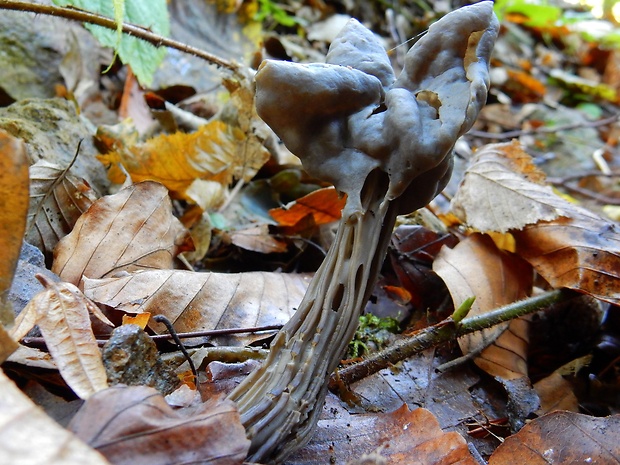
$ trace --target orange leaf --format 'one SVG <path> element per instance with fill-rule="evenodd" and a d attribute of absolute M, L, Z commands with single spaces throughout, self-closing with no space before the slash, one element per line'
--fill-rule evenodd
<path fill-rule="evenodd" d="M 139 313 L 134 316 L 126 314 L 122 316 L 122 324 L 124 325 L 129 324 L 133 324 L 138 326 L 144 330 L 148 324 L 151 314 L 147 312 L 143 313 Z"/>
<path fill-rule="evenodd" d="M 269 214 L 282 226 L 292 226 L 308 215 L 312 215 L 316 225 L 320 225 L 335 221 L 339 219 L 347 197 L 341 197 L 332 186 L 327 188 L 319 189 L 292 202 L 286 206 L 269 210 Z"/>

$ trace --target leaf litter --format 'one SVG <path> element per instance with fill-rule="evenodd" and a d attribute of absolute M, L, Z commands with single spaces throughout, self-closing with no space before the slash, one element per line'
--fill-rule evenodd
<path fill-rule="evenodd" d="M 151 138 L 147 140 L 119 141 L 113 151 L 103 149 L 100 158 L 115 169 L 108 173 L 115 182 L 122 183 L 128 174 L 134 183 L 144 179 L 161 181 L 168 189 L 164 189 L 154 182 L 139 183 L 117 194 L 98 200 L 87 188 L 93 176 L 98 193 L 109 194 L 107 182 L 101 180 L 101 171 L 84 172 L 83 156 L 78 157 L 78 169 L 57 178 L 56 190 L 63 188 L 67 194 L 52 195 L 46 191 L 52 178 L 45 174 L 31 174 L 32 192 L 40 192 L 51 210 L 41 209 L 37 219 L 50 223 L 58 217 L 60 229 L 48 231 L 39 244 L 48 254 L 60 239 L 53 265 L 64 280 L 81 287 L 116 322 L 119 313 L 134 314 L 138 311 L 166 315 L 173 320 L 178 331 L 189 332 L 215 328 L 246 327 L 286 321 L 303 292 L 305 278 L 281 273 L 244 273 L 238 282 L 232 275 L 205 270 L 200 273 L 179 270 L 178 253 L 187 249 L 184 229 L 173 219 L 194 203 L 210 218 L 211 229 L 203 257 L 191 261 L 191 265 L 200 269 L 204 264 L 227 263 L 230 249 L 218 246 L 218 240 L 231 238 L 234 245 L 256 255 L 273 254 L 276 262 L 288 254 L 293 262 L 309 255 L 283 235 L 303 233 L 315 241 L 317 228 L 322 221 L 315 212 L 329 211 L 329 219 L 338 215 L 338 196 L 326 199 L 314 194 L 319 202 L 298 213 L 294 210 L 307 205 L 300 195 L 291 196 L 299 202 L 275 210 L 283 227 L 273 228 L 272 218 L 261 224 L 249 223 L 234 231 L 219 220 L 214 210 L 235 201 L 228 186 L 235 179 L 249 183 L 262 168 L 273 174 L 273 160 L 266 165 L 267 151 L 263 144 L 270 136 L 254 117 L 249 86 L 229 80 L 226 84 L 239 113 L 232 117 L 219 115 L 196 132 Z M 531 275 L 536 278 L 536 284 L 556 288 L 568 287 L 614 304 L 618 302 L 617 226 L 613 221 L 574 205 L 554 193 L 539 168 L 550 169 L 554 163 L 546 163 L 544 151 L 559 151 L 571 147 L 579 166 L 592 168 L 580 153 L 599 150 L 613 171 L 618 164 L 613 151 L 618 129 L 613 125 L 599 129 L 586 126 L 588 137 L 577 127 L 571 135 L 561 131 L 554 139 L 551 131 L 537 131 L 554 124 L 550 113 L 521 111 L 519 120 L 512 116 L 505 120 L 485 120 L 484 114 L 477 128 L 464 141 L 472 147 L 481 147 L 485 129 L 499 139 L 503 130 L 521 127 L 520 142 L 477 149 L 453 201 L 453 212 L 461 218 L 447 223 L 461 242 L 452 250 L 444 249 L 434 262 L 437 267 L 445 260 L 453 267 L 452 277 L 443 276 L 455 306 L 465 298 L 475 296 L 474 311 L 495 309 L 499 304 L 525 297 Z M 484 374 L 462 376 L 463 365 L 459 365 L 436 377 L 419 374 L 457 357 L 460 353 L 454 347 L 439 349 L 416 361 L 422 366 L 414 368 L 411 360 L 359 382 L 352 387 L 362 401 L 348 416 L 341 412 L 342 422 L 328 407 L 316 436 L 305 451 L 307 459 L 295 463 L 321 463 L 327 459 L 355 463 L 363 452 L 368 463 L 407 463 L 414 457 L 421 462 L 432 463 L 432 452 L 415 442 L 434 419 L 419 408 L 408 413 L 406 406 L 426 405 L 439 420 L 441 428 L 457 430 L 462 435 L 449 436 L 459 444 L 453 455 L 440 428 L 431 428 L 444 442 L 433 450 L 445 461 L 454 456 L 471 463 L 471 457 L 462 447 L 464 437 L 495 464 L 530 454 L 528 460 L 561 463 L 569 456 L 595 460 L 598 456 L 569 437 L 576 424 L 577 438 L 606 427 L 606 438 L 618 433 L 614 417 L 599 420 L 589 416 L 573 417 L 563 413 L 541 417 L 508 439 L 492 454 L 499 441 L 491 435 L 481 440 L 474 440 L 466 434 L 465 423 L 473 419 L 481 425 L 489 424 L 485 416 L 500 420 L 507 410 Z M 541 43 L 536 48 L 516 47 L 509 31 L 499 42 L 508 52 L 499 54 L 495 66 L 499 70 L 508 68 L 507 80 L 495 82 L 498 103 L 491 104 L 510 109 L 510 103 L 525 102 L 536 105 L 544 98 L 557 100 L 560 110 L 576 105 L 569 94 L 556 92 L 567 88 L 570 78 L 548 83 L 542 72 L 547 63 L 565 59 Z M 486 351 L 499 347 L 505 350 L 496 364 L 501 370 L 487 368 L 492 375 L 508 379 L 529 374 L 527 326 L 513 330 L 510 323 L 512 342 L 503 343 L 501 335 L 475 359 L 479 364 Z M 54 177 L 67 167 L 76 147 L 63 140 L 51 143 L 64 151 L 60 162 L 50 154 L 55 150 L 43 149 L 42 134 L 50 135 L 53 131 L 35 127 L 24 121 L 32 118 L 3 111 L 3 125 L 15 121 L 34 135 L 27 143 L 36 155 L 32 159 L 44 158 L 45 167 Z M 545 390 L 537 382 L 537 388 L 546 409 L 558 408 L 547 401 L 558 396 L 567 399 L 564 408 L 576 409 L 576 394 L 582 404 L 588 401 L 576 387 L 579 383 L 573 375 L 555 373 L 556 366 L 550 365 Z M 82 319 L 81 327 L 88 333 L 79 340 L 90 339 L 90 351 L 97 346 L 89 323 L 84 320 L 84 309 L 94 305 L 68 284 L 58 284 L 59 289 L 70 289 Z M 599 354 L 591 363 L 595 366 L 606 363 L 605 372 L 586 367 L 582 369 L 605 387 L 618 389 L 607 377 L 618 365 Z M 219 336 L 196 338 L 194 342 L 220 345 L 224 349 L 231 344 L 264 343 L 264 337 L 244 337 Z M 24 355 L 24 350 L 36 350 L 22 345 L 5 369 L 9 374 L 29 372 L 18 368 L 29 357 L 40 357 L 40 364 L 47 353 Z M 158 398 L 157 404 L 165 414 L 154 421 L 171 425 L 175 441 L 185 434 L 179 421 Z M 595 176 L 596 181 L 570 193 L 592 193 L 593 186 L 613 199 L 615 189 L 609 179 Z M 140 439 L 149 450 L 157 452 L 157 435 L 150 433 L 149 426 L 139 423 Z M 396 254 L 392 261 L 405 269 L 418 265 L 419 257 L 413 254 Z M 385 289 L 399 289 L 407 275 L 402 269 L 397 273 L 385 270 L 391 281 L 383 284 Z M 46 313 L 36 318 L 48 346 L 56 341 L 44 327 L 53 323 Z M 235 423 L 239 439 L 219 441 L 226 445 L 243 445 L 245 436 L 237 420 L 226 420 L 227 428 Z M 505 25 L 528 36 L 537 32 L 536 27 L 514 23 L 512 18 Z M 118 401 L 109 398 L 85 417 L 95 419 Z M 604 438 L 597 438 L 598 455 L 618 453 Z M 582 91 L 594 96 L 594 104 L 604 111 L 608 108 L 598 102 L 600 88 L 582 86 Z M 135 461 L 137 446 L 133 444 L 113 451 Z M 608 83 L 617 51 L 605 54 L 608 66 L 602 79 Z M 57 109 L 54 105 L 45 110 L 44 120 L 57 118 L 67 108 Z M 387 31 L 385 15 L 368 17 L 379 30 Z M 188 444 L 180 442 L 176 451 L 193 452 L 201 441 L 197 439 Z M 282 27 L 280 37 L 288 46 L 299 39 Z M 406 312 L 403 321 L 407 321 L 411 305 L 406 298 L 393 307 Z M 59 360 L 66 362 L 77 356 L 80 349 L 69 349 Z M 212 159 L 202 157 L 213 143 L 220 156 Z M 531 61 L 528 65 L 524 59 L 507 64 L 515 55 L 515 47 Z M 447 295 L 445 289 L 429 280 L 431 293 Z M 560 188 L 574 186 L 556 178 L 558 173 L 550 173 L 551 179 Z M 10 239 L 3 252 L 18 250 L 17 240 Z M 408 393 L 424 375 L 430 383 Z M 138 395 L 128 402 L 139 410 L 143 404 Z M 54 297 L 50 303 L 41 302 L 40 309 L 59 306 Z M 429 316 L 428 321 L 433 321 L 435 306 L 422 308 Z M 246 453 L 237 451 L 232 463 L 241 463 Z M 71 129 L 86 138 L 92 135 L 75 125 Z M 43 426 L 46 417 L 33 413 L 31 418 Z M 107 93 L 115 88 L 109 78 L 103 77 Z M 415 21 L 407 25 L 411 36 L 415 27 L 426 28 Z M 524 451 L 519 442 L 536 445 L 535 450 Z M 11 444 L 10 435 L 0 433 L 0 441 Z M 158 212 L 151 224 L 146 218 L 149 211 Z M 150 199 L 160 203 L 156 210 L 149 210 Z M 206 100 L 195 99 L 193 109 L 199 108 Z M 152 322 L 146 329 L 161 331 L 161 327 Z M 443 394 L 429 386 L 441 382 Z M 608 404 L 608 413 L 617 412 L 618 405 Z M 10 353 L 12 343 L 7 339 L 2 345 Z M 507 244 L 501 244 L 495 232 L 501 232 Z M 184 406 L 178 413 L 182 417 L 191 411 Z M 60 240 L 75 225 L 74 232 L 65 240 Z M 505 390 L 510 396 L 515 388 L 505 384 Z M 220 282 L 215 288 L 208 288 L 209 281 Z M 94 105 L 81 97 L 81 106 Z M 403 33 L 392 28 L 392 38 Z M 419 291 L 408 291 L 415 301 Z M 122 408 L 111 412 L 122 418 Z M 355 430 L 363 433 L 353 437 L 348 432 Z M 97 371 L 85 365 L 83 369 L 88 373 Z M 392 429 L 378 425 L 393 422 Z M 114 390 L 96 388 L 100 394 Z M 334 410 L 343 406 L 334 399 Z M 548 438 L 549 443 L 536 442 L 543 437 Z M 126 90 L 122 84 L 117 91 L 121 94 Z M 14 389 L 7 384 L 2 393 Z M 103 207 L 106 214 L 100 215 L 97 209 Z M 31 102 L 27 110 L 33 112 L 35 107 Z M 588 51 L 577 58 L 586 60 Z M 92 456 L 88 463 L 100 463 Z M 519 289 L 515 292 L 508 291 L 512 285 Z M 77 426 L 77 430 L 87 431 L 85 426 Z M 276 171 L 291 168 L 275 166 Z M 86 149 L 92 159 L 92 147 Z M 375 289 L 373 299 L 381 293 Z M 567 455 L 556 455 L 565 449 Z M 145 228 L 141 236 L 135 232 Z M 169 190 L 173 200 L 166 198 Z M 147 418 L 131 417 L 133 421 Z M 153 237 L 164 237 L 161 242 Z"/>

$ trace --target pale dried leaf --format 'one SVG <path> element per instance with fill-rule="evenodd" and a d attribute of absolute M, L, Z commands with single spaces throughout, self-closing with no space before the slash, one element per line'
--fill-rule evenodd
<path fill-rule="evenodd" d="M 572 384 L 567 380 L 557 371 L 534 384 L 534 388 L 540 399 L 540 409 L 535 413 L 540 416 L 546 413 L 559 410 L 577 412 L 579 412 L 579 402 L 574 392 Z"/>
<path fill-rule="evenodd" d="M 61 427 L 38 407 L 9 380 L 0 369 L 0 464 L 37 465 L 41 464 L 52 465 L 83 464 L 94 465 L 109 465 L 109 462 L 67 430 Z"/>
<path fill-rule="evenodd" d="M 15 352 L 14 351 L 8 359 L 11 362 L 36 368 L 41 368 L 47 370 L 58 370 L 58 367 L 54 360 L 49 353 L 32 347 L 24 346 L 20 344 Z"/>
<path fill-rule="evenodd" d="M 283 253 L 287 251 L 287 243 L 278 240 L 269 233 L 269 229 L 267 224 L 261 224 L 247 228 L 234 231 L 230 233 L 231 242 L 237 246 L 247 250 L 265 254 L 272 253 Z"/>
<path fill-rule="evenodd" d="M 116 465 L 150 465 L 187 464 L 242 465 L 250 444 L 233 401 L 213 399 L 195 409 L 172 409 L 156 389 L 143 386 L 116 386 L 99 393 L 88 400 L 71 421 L 68 428 Z"/>
<path fill-rule="evenodd" d="M 517 256 L 499 250 L 488 236 L 473 234 L 460 243 L 453 249 L 443 248 L 433 263 L 433 270 L 445 281 L 456 307 L 471 296 L 476 298 L 470 312 L 471 316 L 478 315 L 526 297 L 531 290 L 533 274 L 529 265 Z M 499 376 L 506 379 L 516 379 L 527 373 L 527 321 L 520 319 L 459 338 L 459 344 L 464 353 L 476 352 L 488 346 L 475 360 L 476 364 L 494 376 Z"/>
<path fill-rule="evenodd" d="M 75 223 L 82 213 L 98 198 L 86 181 L 71 174 L 70 170 L 44 160 L 40 160 L 30 167 L 30 204 L 28 214 L 28 223 L 26 231 L 26 240 L 37 247 L 47 256 L 51 257 L 52 252 L 58 241 L 71 231 Z"/>
<path fill-rule="evenodd" d="M 183 332 L 283 324 L 288 320 L 302 299 L 309 280 L 308 275 L 260 272 L 251 272 L 234 274 L 222 273 L 199 273 L 177 270 L 157 270 L 133 273 L 123 277 L 102 279 L 84 279 L 84 293 L 94 301 L 128 313 L 149 312 L 153 315 L 163 314 L 172 322 L 178 332 Z M 238 340 L 229 336 L 208 339 L 219 344 L 240 344 Z M 151 322 L 149 326 L 159 332 L 166 332 L 163 324 Z"/>
<path fill-rule="evenodd" d="M 28 168 L 29 162 L 25 143 L 0 129 L 0 324 L 9 324 L 13 322 L 13 312 L 10 304 L 7 299 L 21 250 L 23 236 L 26 224 L 26 216 L 28 208 Z"/>
<path fill-rule="evenodd" d="M 52 270 L 60 276 L 63 281 L 78 285 L 82 277 L 101 278 L 121 271 L 172 268 L 175 255 L 179 252 L 187 236 L 186 230 L 172 214 L 171 203 L 167 189 L 160 184 L 146 181 L 126 188 L 113 195 L 104 197 L 96 201 L 78 220 L 73 231 L 60 242 L 54 252 L 55 256 Z"/>
<path fill-rule="evenodd" d="M 459 188 L 452 202 L 452 211 L 469 226 L 481 232 L 504 232 L 514 229 L 518 230 L 529 224 L 556 219 L 561 216 L 569 216 L 570 204 L 553 193 L 551 188 L 529 180 L 534 179 L 538 181 L 541 177 L 531 163 L 531 159 L 521 148 L 517 141 L 510 143 L 488 145 L 475 154 Z"/>
<path fill-rule="evenodd" d="M 523 464 L 534 465 L 595 464 L 616 464 L 620 462 L 620 414 L 603 418 L 597 418 L 570 412 L 559 411 L 545 415 L 530 422 L 516 434 L 506 439 L 492 455 L 489 461 L 489 465 L 506 465 Z"/>
<path fill-rule="evenodd" d="M 107 387 L 107 378 L 99 349 L 92 330 L 89 314 L 93 313 L 105 322 L 112 325 L 96 306 L 83 295 L 77 287 L 68 283 L 55 283 L 37 275 L 46 289 L 35 296 L 23 311 L 36 313 L 37 317 L 36 321 L 48 347 L 50 353 L 53 357 L 63 378 L 75 393 L 82 398 L 87 398 L 94 393 Z"/>
<path fill-rule="evenodd" d="M 0 364 L 4 363 L 5 360 L 17 349 L 18 345 L 2 325 L 0 325 Z"/>

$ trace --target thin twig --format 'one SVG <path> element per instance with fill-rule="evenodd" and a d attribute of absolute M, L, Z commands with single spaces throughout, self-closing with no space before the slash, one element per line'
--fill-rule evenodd
<path fill-rule="evenodd" d="M 569 300 L 578 295 L 573 291 L 562 289 L 547 292 L 494 310 L 481 315 L 465 318 L 457 325 L 450 318 L 420 331 L 409 337 L 399 340 L 385 349 L 371 356 L 359 363 L 341 369 L 330 379 L 330 389 L 337 390 L 344 384 L 345 386 L 362 379 L 427 349 L 455 339 L 466 334 L 481 330 L 545 308 L 553 304 Z"/>
<path fill-rule="evenodd" d="M 186 349 L 184 345 L 179 338 L 176 331 L 173 326 L 169 319 L 163 315 L 156 315 L 152 318 L 156 321 L 165 325 L 169 333 L 172 337 L 179 348 L 185 357 L 189 365 L 191 370 L 194 377 L 195 382 L 198 383 L 198 374 L 195 366 L 192 359 Z"/>
<path fill-rule="evenodd" d="M 97 14 L 78 9 L 39 4 L 15 0 L 0 0 L 0 9 L 9 10 L 21 11 L 60 17 L 70 20 L 97 25 L 108 29 L 117 30 L 117 25 L 114 19 Z M 236 74 L 239 70 L 239 65 L 231 61 L 227 60 L 205 51 L 160 35 L 155 33 L 144 27 L 126 23 L 122 23 L 122 31 L 126 34 L 148 42 L 157 47 L 163 46 L 179 50 L 203 59 L 215 65 L 229 70 Z"/>
<path fill-rule="evenodd" d="M 467 134 L 475 137 L 502 140 L 500 139 L 510 139 L 526 135 L 530 135 L 548 133 L 555 133 L 559 131 L 563 131 L 589 127 L 599 127 L 612 124 L 620 118 L 620 112 L 610 117 L 595 121 L 589 121 L 549 127 L 545 126 L 531 129 L 517 130 L 495 133 L 471 129 Z"/>

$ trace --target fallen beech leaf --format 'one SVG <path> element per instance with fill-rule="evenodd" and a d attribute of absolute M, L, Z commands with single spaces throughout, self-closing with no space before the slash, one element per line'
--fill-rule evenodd
<path fill-rule="evenodd" d="M 0 129 L 0 324 L 9 324 L 13 322 L 13 311 L 7 299 L 20 253 L 26 222 L 26 216 L 28 208 L 28 167 L 29 163 L 25 143 Z"/>
<path fill-rule="evenodd" d="M 516 252 L 531 264 L 538 273 L 555 288 L 565 287 L 580 291 L 616 305 L 620 304 L 620 231 L 617 225 L 583 209 L 574 206 L 569 218 L 562 218 L 549 222 L 543 222 L 527 227 L 522 231 L 513 231 L 516 243 Z"/>
<path fill-rule="evenodd" d="M 476 297 L 469 314 L 475 316 L 526 297 L 531 291 L 533 276 L 530 266 L 516 255 L 500 251 L 489 237 L 481 234 L 473 234 L 451 249 L 444 247 L 433 263 L 433 270 L 445 281 L 456 307 L 472 295 Z M 492 375 L 508 379 L 515 379 L 527 374 L 527 321 L 523 319 L 516 320 L 459 338 L 459 345 L 465 354 L 487 347 L 474 361 L 478 366 Z"/>
<path fill-rule="evenodd" d="M 58 241 L 71 231 L 80 215 L 87 210 L 98 197 L 85 180 L 72 175 L 70 169 L 61 167 L 44 160 L 40 160 L 30 167 L 30 205 L 28 215 L 28 224 L 26 232 L 26 240 L 37 247 L 47 256 L 51 258 L 52 252 Z"/>
<path fill-rule="evenodd" d="M 249 442 L 234 403 L 227 400 L 213 399 L 195 409 L 172 409 L 157 390 L 143 386 L 117 386 L 101 392 L 87 400 L 72 420 L 68 428 L 116 465 L 148 465 L 189 464 L 242 465 L 249 448 Z"/>
<path fill-rule="evenodd" d="M 579 412 L 579 402 L 574 392 L 572 384 L 568 381 L 556 370 L 550 375 L 542 379 L 534 384 L 534 388 L 539 396 L 540 402 L 540 409 L 535 413 L 540 416 L 546 413 L 559 410 Z"/>
<path fill-rule="evenodd" d="M 620 415 L 602 418 L 596 418 L 576 413 L 559 411 L 548 414 L 534 420 L 524 427 L 516 434 L 506 439 L 491 456 L 489 465 L 504 465 L 525 464 L 532 465 L 575 464 L 579 463 L 594 464 L 611 464 L 620 462 L 620 444 L 617 439 L 620 435 Z"/>
<path fill-rule="evenodd" d="M 287 251 L 287 243 L 278 240 L 269 233 L 269 229 L 267 224 L 262 224 L 248 228 L 234 231 L 229 234 L 231 239 L 232 243 L 244 249 L 261 253 L 282 253 Z"/>
<path fill-rule="evenodd" d="M 58 465 L 77 464 L 100 465 L 110 465 L 107 460 L 49 417 L 38 407 L 0 370 L 0 463 L 7 464 L 35 464 Z"/>
<path fill-rule="evenodd" d="M 478 151 L 472 159 L 471 165 L 466 171 L 462 182 L 452 202 L 452 210 L 460 219 L 471 227 L 482 232 L 493 231 L 502 233 L 544 220 L 552 220 L 562 216 L 567 216 L 571 205 L 554 194 L 550 187 L 538 184 L 543 176 L 533 164 L 530 156 L 521 149 L 519 143 L 515 141 L 511 143 L 489 145 Z"/>
<path fill-rule="evenodd" d="M 349 415 L 331 420 L 319 420 L 317 432 L 309 444 L 287 459 L 287 465 L 309 465 L 319 463 L 344 463 L 377 450 L 385 462 L 377 462 L 387 465 L 418 464 L 443 464 L 475 465 L 477 463 L 469 452 L 465 439 L 456 432 L 443 432 L 436 418 L 427 409 L 417 408 L 411 412 L 405 403 L 397 410 L 391 413 Z M 334 461 L 324 459 L 317 462 L 317 457 L 325 457 L 328 450 Z"/>
<path fill-rule="evenodd" d="M 320 225 L 338 220 L 341 215 L 341 211 L 344 206 L 347 198 L 339 195 L 335 188 L 331 187 L 327 187 L 312 192 L 290 203 L 286 206 L 269 210 L 269 214 L 282 226 L 293 226 L 298 223 L 301 219 L 308 215 L 312 215 L 315 225 Z"/>
<path fill-rule="evenodd" d="M 100 352 L 92 330 L 89 312 L 93 314 L 106 324 L 113 325 L 92 302 L 85 298 L 78 288 L 68 283 L 54 283 L 38 273 L 37 277 L 46 289 L 35 296 L 21 312 L 11 334 L 16 341 L 20 339 L 31 329 L 21 321 L 28 321 L 37 324 L 45 340 L 50 353 L 53 357 L 63 378 L 75 393 L 81 398 L 86 398 L 98 391 L 107 388 L 107 379 Z"/>
<path fill-rule="evenodd" d="M 18 344 L 17 344 L 6 330 L 3 325 L 0 324 L 0 364 L 4 363 L 5 360 L 18 348 Z"/>
<path fill-rule="evenodd" d="M 125 277 L 101 279 L 84 279 L 84 293 L 95 302 L 129 313 L 149 312 L 153 315 L 163 314 L 172 322 L 178 332 L 183 332 L 283 324 L 288 320 L 303 297 L 308 281 L 308 275 L 263 272 L 229 273 L 200 273 L 177 270 L 156 270 L 132 273 Z M 229 336 L 210 337 L 209 342 L 219 345 L 240 345 L 265 336 L 246 336 L 243 340 Z M 148 325 L 158 332 L 166 332 L 163 324 L 152 322 Z"/>
<path fill-rule="evenodd" d="M 54 260 L 52 271 L 58 274 L 63 281 L 78 285 L 82 277 L 99 278 L 123 271 L 146 269 L 173 268 L 173 257 L 182 250 L 182 246 L 187 236 L 187 232 L 178 220 L 172 214 L 171 203 L 166 187 L 154 182 L 143 182 L 126 188 L 113 195 L 106 196 L 98 200 L 78 219 L 72 232 L 60 241 L 54 252 Z"/>

